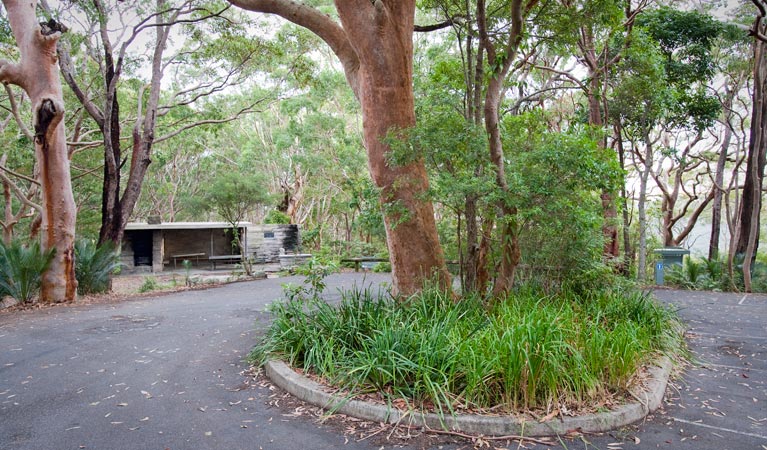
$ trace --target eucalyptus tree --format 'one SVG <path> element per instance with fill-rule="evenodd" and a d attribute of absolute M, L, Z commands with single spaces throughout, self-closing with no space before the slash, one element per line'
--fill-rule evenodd
<path fill-rule="evenodd" d="M 483 112 L 484 124 L 488 138 L 490 159 L 495 171 L 496 182 L 502 194 L 498 204 L 501 215 L 501 259 L 493 287 L 493 293 L 497 295 L 507 292 L 513 285 L 516 270 L 521 258 L 521 252 L 519 244 L 519 224 L 517 218 L 517 208 L 509 200 L 510 189 L 506 175 L 506 164 L 500 126 L 500 110 L 506 79 L 517 59 L 518 52 L 525 35 L 526 20 L 538 3 L 538 0 L 512 0 L 499 6 L 508 16 L 508 20 L 501 15 L 493 17 L 489 15 L 486 0 L 478 0 L 476 12 L 477 25 L 480 44 L 484 50 L 486 60 L 489 67 L 487 84 L 485 90 Z"/>
<path fill-rule="evenodd" d="M 578 62 L 584 66 L 586 70 L 581 80 L 572 73 L 565 73 L 584 94 L 586 99 L 587 123 L 595 128 L 600 129 L 607 127 L 609 123 L 607 100 L 609 96 L 609 79 L 617 63 L 621 60 L 623 49 L 630 40 L 621 38 L 631 32 L 636 18 L 651 4 L 651 0 L 559 0 L 555 13 L 550 15 L 548 27 L 555 47 L 560 48 L 569 54 L 578 55 Z M 604 241 L 604 256 L 615 263 L 620 256 L 617 221 L 617 210 L 614 192 L 603 192 L 601 197 L 605 219 L 603 227 Z M 607 134 L 605 131 L 600 142 L 603 147 L 607 147 Z M 539 65 L 539 69 L 559 71 L 553 67 L 543 67 Z M 625 157 L 618 154 L 618 159 L 622 161 Z"/>
<path fill-rule="evenodd" d="M 65 111 L 61 84 L 55 58 L 57 42 L 65 28 L 55 21 L 39 24 L 36 15 L 36 2 L 22 2 L 14 0 L 3 0 L 19 53 L 18 63 L 0 59 L 0 82 L 17 85 L 26 92 L 32 104 L 35 154 L 39 169 L 39 176 L 42 196 L 41 209 L 41 242 L 44 250 L 55 249 L 54 258 L 42 277 L 41 300 L 51 302 L 73 301 L 76 296 L 77 284 L 74 267 L 74 238 L 76 218 L 76 209 L 71 185 L 69 156 L 63 120 Z"/>
<path fill-rule="evenodd" d="M 211 2 L 191 0 L 164 0 L 148 1 L 137 4 L 107 0 L 93 0 L 89 2 L 59 3 L 60 10 L 54 11 L 43 1 L 47 14 L 67 19 L 76 24 L 85 17 L 71 40 L 58 46 L 60 66 L 65 80 L 101 133 L 104 156 L 99 242 L 120 242 L 126 225 L 139 199 L 154 145 L 198 125 L 232 120 L 252 108 L 245 108 L 228 117 L 196 119 L 192 116 L 165 129 L 158 128 L 160 119 L 175 107 L 186 107 L 243 80 L 249 63 L 256 51 L 242 36 L 245 32 L 236 25 L 236 20 L 225 16 L 227 9 Z M 166 74 L 173 69 L 176 79 L 186 77 L 184 82 L 173 83 L 171 93 L 166 92 L 168 83 Z M 168 51 L 173 39 L 183 38 L 185 32 L 190 39 L 174 51 Z M 137 49 L 142 41 L 149 42 L 149 56 L 144 60 Z M 211 50 L 212 42 L 227 42 L 230 48 Z M 128 141 L 130 150 L 124 154 L 124 141 Z M 149 73 L 140 73 L 142 64 Z M 127 103 L 124 94 L 131 92 Z M 126 115 L 126 102 L 131 109 Z M 144 76 L 148 77 L 148 82 L 140 81 Z"/>
<path fill-rule="evenodd" d="M 663 57 L 655 42 L 643 31 L 635 31 L 632 36 L 630 45 L 625 49 L 623 57 L 617 67 L 616 73 L 612 78 L 612 98 L 609 105 L 609 111 L 620 133 L 620 139 L 626 139 L 631 145 L 631 154 L 639 173 L 639 191 L 637 208 L 639 236 L 637 270 L 637 278 L 643 281 L 646 276 L 647 244 L 647 193 L 652 170 L 655 163 L 656 145 L 661 137 L 652 135 L 656 125 L 669 108 L 672 101 L 672 93 L 667 82 Z"/>
<path fill-rule="evenodd" d="M 435 223 L 433 207 L 427 196 L 428 182 L 423 159 L 416 155 L 409 161 L 400 165 L 387 164 L 387 159 L 390 149 L 384 138 L 415 125 L 412 64 L 413 58 L 413 35 L 415 24 L 415 0 L 335 0 L 335 7 L 339 22 L 308 4 L 285 0 L 229 0 L 233 4 L 251 11 L 278 15 L 317 34 L 333 51 L 342 65 L 347 80 L 362 108 L 364 142 L 368 155 L 368 164 L 372 178 L 380 190 L 381 201 L 386 207 L 385 222 L 394 288 L 401 294 L 408 295 L 420 290 L 425 280 L 434 278 L 443 289 L 450 289 L 450 276 L 447 270 Z"/>
<path fill-rule="evenodd" d="M 661 193 L 661 242 L 666 247 L 680 246 L 692 232 L 702 214 L 714 197 L 718 189 L 715 185 L 708 185 L 707 164 L 714 154 L 705 147 L 702 130 L 689 133 L 680 130 L 672 137 L 668 132 L 663 135 L 665 141 L 655 167 L 651 169 L 651 175 Z"/>
<path fill-rule="evenodd" d="M 689 160 L 692 144 L 677 154 L 667 146 L 658 149 L 655 144 L 669 140 L 663 134 L 692 130 L 691 142 L 700 140 L 705 129 L 713 125 L 721 109 L 718 99 L 706 91 L 706 87 L 716 74 L 712 53 L 716 39 L 725 31 L 725 26 L 708 15 L 693 11 L 684 11 L 661 7 L 646 11 L 635 18 L 635 26 L 614 80 L 613 96 L 608 105 L 620 129 L 634 134 L 634 143 L 638 140 L 645 144 L 644 151 L 635 154 L 640 166 L 640 194 L 638 209 L 640 233 L 638 271 L 640 279 L 645 276 L 646 256 L 646 194 L 649 178 L 653 176 L 662 193 L 663 200 L 661 206 L 664 225 L 664 241 L 667 245 L 678 244 L 681 236 L 673 237 L 673 228 L 681 218 L 675 210 L 680 190 L 687 186 L 696 186 L 685 182 L 686 172 L 700 165 Z M 691 215 L 685 217 L 688 227 L 680 233 L 683 237 L 687 234 L 708 203 L 713 199 L 714 189 L 710 189 L 703 197 Z M 653 168 L 662 163 L 665 157 L 674 162 L 675 179 L 669 186 L 661 176 L 662 167 Z M 687 212 L 692 202 L 687 202 L 681 212 Z M 697 201 L 699 192 L 689 194 Z"/>
<path fill-rule="evenodd" d="M 730 261 L 734 253 L 744 255 L 743 272 L 745 291 L 751 293 L 751 268 L 759 246 L 760 230 L 760 218 L 763 190 L 763 182 L 767 149 L 767 79 L 767 0 L 750 0 L 757 9 L 753 24 L 748 32 L 754 37 L 753 48 L 753 84 L 751 126 L 745 178 L 737 228 L 736 243 L 730 254 Z"/>
<path fill-rule="evenodd" d="M 731 191 L 737 191 L 738 171 L 742 160 L 739 156 L 738 148 L 746 138 L 742 130 L 746 123 L 742 95 L 749 80 L 751 72 L 749 51 L 751 43 L 745 33 L 730 30 L 721 39 L 715 50 L 715 59 L 722 79 L 719 85 L 711 88 L 717 95 L 723 112 L 720 118 L 721 126 L 720 149 L 717 156 L 715 169 L 709 170 L 711 174 L 711 182 L 715 189 L 711 210 L 711 233 L 709 241 L 708 258 L 713 260 L 719 257 L 723 212 L 730 210 L 729 201 L 725 203 Z M 728 162 L 731 158 L 735 160 L 734 176 L 730 177 L 729 182 L 725 186 L 725 174 Z M 724 218 L 733 237 L 732 214 L 726 214 Z M 731 147 L 736 147 L 734 155 Z"/>

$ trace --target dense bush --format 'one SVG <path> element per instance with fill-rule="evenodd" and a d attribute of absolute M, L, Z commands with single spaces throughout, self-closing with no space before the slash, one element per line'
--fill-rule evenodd
<path fill-rule="evenodd" d="M 119 255 L 114 244 L 110 243 L 98 245 L 93 241 L 86 239 L 79 239 L 75 245 L 75 271 L 78 282 L 78 294 L 100 293 L 108 291 L 111 286 L 111 277 L 120 266 Z"/>
<path fill-rule="evenodd" d="M 740 291 L 744 290 L 743 277 L 743 255 L 737 255 L 733 262 L 733 274 L 731 278 L 725 260 L 707 259 L 686 258 L 683 265 L 675 265 L 666 269 L 664 280 L 668 285 L 691 290 Z M 758 260 L 751 266 L 752 282 L 752 292 L 767 292 L 767 263 Z"/>
<path fill-rule="evenodd" d="M 266 224 L 290 224 L 290 217 L 286 214 L 280 211 L 275 209 L 271 209 L 266 215 L 263 222 Z"/>
<path fill-rule="evenodd" d="M 584 295 L 566 294 L 543 296 L 537 290 L 526 289 L 488 307 L 475 297 L 455 303 L 451 296 L 430 289 L 404 302 L 396 302 L 384 293 L 375 295 L 368 291 L 346 293 L 340 306 L 296 300 L 275 304 L 273 308 L 275 319 L 263 342 L 250 354 L 253 361 L 262 362 L 269 358 L 283 358 L 293 365 L 313 372 L 335 384 L 357 392 L 378 391 L 395 398 L 406 398 L 417 406 L 432 405 L 441 413 L 461 409 L 491 409 L 498 411 L 542 407 L 559 402 L 570 407 L 589 401 L 597 401 L 609 393 L 625 389 L 639 365 L 654 353 L 670 350 L 681 344 L 672 313 L 637 291 L 609 290 Z"/>
<path fill-rule="evenodd" d="M 55 248 L 47 252 L 42 251 L 38 242 L 27 245 L 16 242 L 9 244 L 0 243 L 0 296 L 10 296 L 23 303 L 31 302 L 41 287 L 42 273 L 46 270 L 54 256 Z"/>

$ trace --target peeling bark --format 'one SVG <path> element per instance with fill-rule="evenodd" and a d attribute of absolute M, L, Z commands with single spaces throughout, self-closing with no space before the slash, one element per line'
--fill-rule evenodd
<path fill-rule="evenodd" d="M 36 3 L 13 0 L 3 0 L 21 56 L 19 63 L 13 64 L 7 61 L 0 61 L 0 82 L 19 85 L 27 92 L 33 106 L 35 154 L 39 166 L 42 191 L 41 240 L 43 249 L 55 249 L 55 256 L 48 270 L 42 276 L 41 301 L 52 302 L 74 301 L 76 295 L 77 282 L 74 271 L 74 239 L 76 211 L 71 185 L 69 160 L 63 123 L 64 111 L 63 97 L 57 64 L 56 45 L 64 27 L 52 20 L 42 25 L 37 23 L 35 13 Z"/>

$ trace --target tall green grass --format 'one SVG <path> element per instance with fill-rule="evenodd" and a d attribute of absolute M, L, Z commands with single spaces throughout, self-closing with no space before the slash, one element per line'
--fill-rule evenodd
<path fill-rule="evenodd" d="M 254 362 L 261 363 L 270 358 L 283 358 L 293 365 L 311 371 L 337 385 L 359 392 L 380 391 L 392 397 L 409 399 L 414 406 L 435 408 L 442 413 L 466 408 L 503 410 L 507 411 L 542 407 L 558 402 L 571 405 L 600 400 L 604 395 L 625 389 L 640 364 L 653 354 L 670 350 L 682 343 L 675 330 L 673 314 L 637 291 L 611 290 L 579 296 L 565 293 L 554 296 L 541 296 L 533 290 L 520 291 L 488 307 L 474 297 L 455 303 L 450 296 L 435 290 L 428 290 L 404 302 L 396 302 L 385 295 L 364 291 L 346 293 L 340 305 L 334 307 L 321 302 L 287 301 L 273 306 L 274 322 L 263 340 L 250 355 Z"/>

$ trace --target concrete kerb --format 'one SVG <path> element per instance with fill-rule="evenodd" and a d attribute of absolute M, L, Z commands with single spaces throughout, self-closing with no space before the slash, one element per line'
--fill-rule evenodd
<path fill-rule="evenodd" d="M 672 365 L 671 360 L 663 355 L 654 365 L 647 368 L 649 376 L 644 386 L 637 386 L 631 394 L 637 401 L 619 406 L 609 411 L 572 417 L 566 417 L 542 422 L 514 418 L 509 416 L 459 415 L 441 417 L 437 414 L 412 411 L 405 412 L 378 404 L 350 399 L 325 392 L 321 385 L 297 373 L 282 361 L 274 360 L 268 361 L 265 366 L 266 375 L 278 386 L 301 400 L 329 411 L 371 421 L 431 428 L 488 436 L 516 435 L 529 437 L 562 435 L 572 430 L 591 433 L 606 432 L 641 420 L 661 406 Z"/>

